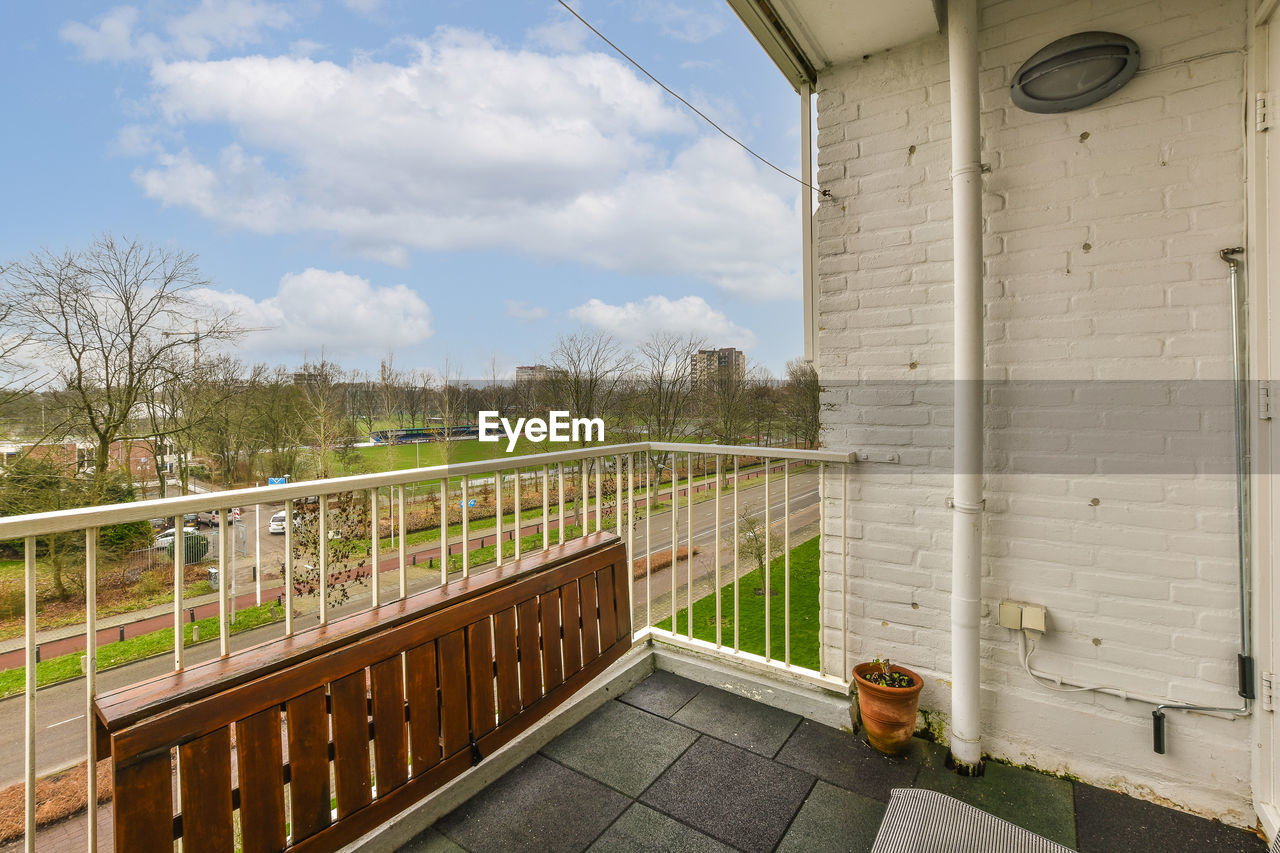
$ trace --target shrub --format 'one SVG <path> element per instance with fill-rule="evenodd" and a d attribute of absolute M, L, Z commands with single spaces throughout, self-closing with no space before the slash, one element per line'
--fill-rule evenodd
<path fill-rule="evenodd" d="M 146 598 L 155 597 L 165 590 L 166 584 L 159 570 L 151 570 L 142 574 L 134 589 L 136 595 Z"/>

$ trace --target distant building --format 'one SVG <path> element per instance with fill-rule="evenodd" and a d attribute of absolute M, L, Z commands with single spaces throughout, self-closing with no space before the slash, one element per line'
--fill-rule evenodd
<path fill-rule="evenodd" d="M 548 366 L 539 364 L 537 365 L 516 366 L 516 371 L 515 378 L 517 382 L 538 382 L 543 381 L 549 378 L 551 370 Z"/>
<path fill-rule="evenodd" d="M 735 348 L 728 347 L 719 349 L 701 350 L 690 355 L 690 377 L 693 385 L 698 386 L 718 378 L 731 376 L 738 379 L 745 379 L 745 353 Z"/>

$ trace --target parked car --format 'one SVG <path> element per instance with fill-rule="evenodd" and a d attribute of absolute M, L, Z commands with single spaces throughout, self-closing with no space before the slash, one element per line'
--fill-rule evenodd
<path fill-rule="evenodd" d="M 184 514 L 184 524 L 188 524 L 198 526 L 202 525 L 209 526 L 213 526 L 215 522 L 214 517 L 216 512 L 208 511 L 198 511 Z"/>
<path fill-rule="evenodd" d="M 166 549 L 174 543 L 175 537 L 175 530 L 169 530 L 156 537 L 153 546 L 156 549 Z M 183 531 L 184 535 L 191 534 L 199 534 L 198 528 L 193 526 L 184 526 Z"/>
<path fill-rule="evenodd" d="M 219 510 L 215 510 L 210 513 L 211 519 L 211 526 L 220 526 Z M 231 511 L 231 516 L 233 523 L 240 520 L 241 516 L 241 512 L 239 508 L 233 508 Z"/>
<path fill-rule="evenodd" d="M 273 515 L 270 519 L 268 529 L 269 534 L 285 534 L 285 529 L 287 516 L 285 511 L 281 510 Z M 293 524 L 297 527 L 301 524 L 301 520 L 295 511 Z"/>

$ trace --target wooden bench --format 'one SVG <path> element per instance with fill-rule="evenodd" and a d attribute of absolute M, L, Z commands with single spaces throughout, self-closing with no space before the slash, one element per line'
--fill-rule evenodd
<path fill-rule="evenodd" d="M 335 622 L 99 696 L 96 701 L 99 756 L 112 758 L 115 851 L 169 851 L 180 837 L 186 852 L 232 851 L 236 811 L 244 853 L 337 849 L 417 802 L 525 730 L 619 658 L 632 645 L 626 550 L 613 534 L 596 534 Z"/>

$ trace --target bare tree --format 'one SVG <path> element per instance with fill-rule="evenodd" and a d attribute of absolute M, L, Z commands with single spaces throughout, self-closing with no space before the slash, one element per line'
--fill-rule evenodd
<path fill-rule="evenodd" d="M 766 542 L 766 528 L 762 518 L 743 511 L 738 517 L 738 541 L 740 554 L 753 560 L 763 576 L 766 560 L 777 554 L 780 550 L 776 540 Z"/>
<path fill-rule="evenodd" d="M 168 473 L 163 462 L 165 454 L 173 456 L 182 495 L 189 492 L 189 460 L 201 439 L 214 421 L 222 416 L 233 396 L 242 390 L 236 383 L 225 381 L 223 375 L 230 362 L 225 356 L 197 361 L 178 351 L 171 351 L 162 368 L 156 371 L 157 384 L 142 399 L 147 429 L 154 452 L 152 460 L 160 497 L 166 497 Z"/>
<path fill-rule="evenodd" d="M 85 430 L 95 442 L 95 492 L 100 498 L 105 492 L 112 443 L 136 437 L 131 426 L 141 399 L 157 385 L 157 373 L 163 373 L 173 351 L 201 342 L 226 340 L 237 333 L 230 316 L 194 304 L 191 291 L 207 284 L 197 268 L 195 255 L 103 235 L 84 250 L 55 253 L 45 249 L 9 266 L 3 273 L 15 325 L 27 335 L 34 355 L 46 360 L 64 385 L 79 428 Z M 198 334 L 176 332 L 190 328 L 198 318 L 202 330 Z"/>
<path fill-rule="evenodd" d="M 632 363 L 631 357 L 611 335 L 602 331 L 584 332 L 560 336 L 549 358 L 551 368 L 549 381 L 556 403 L 566 408 L 573 417 L 603 418 L 606 423 L 619 421 L 615 407 L 623 381 Z"/>
<path fill-rule="evenodd" d="M 750 400 L 752 384 L 746 376 L 741 376 L 731 369 L 719 372 L 701 385 L 698 390 L 706 417 L 708 431 L 717 443 L 732 445 L 739 444 L 751 420 Z"/>
<path fill-rule="evenodd" d="M 29 332 L 18 324 L 14 303 L 6 299 L 0 299 L 0 363 L 0 408 L 6 408 L 30 394 L 35 377 L 33 368 L 22 363 L 20 355 L 30 337 Z M 0 280 L 6 279 L 6 268 L 0 265 Z"/>
<path fill-rule="evenodd" d="M 335 461 L 350 454 L 354 426 L 346 409 L 342 384 L 346 376 L 340 366 L 322 357 L 320 361 L 304 364 L 298 374 L 301 407 L 305 416 L 302 424 L 304 437 L 316 452 L 315 470 L 319 478 L 327 478 L 333 475 Z"/>
<path fill-rule="evenodd" d="M 289 372 L 280 366 L 271 371 L 263 371 L 261 384 L 253 401 L 254 428 L 264 452 L 264 477 L 288 476 L 295 478 L 301 473 L 302 453 L 298 447 L 304 440 L 306 419 L 303 405 L 301 388 L 295 384 Z"/>
<path fill-rule="evenodd" d="M 460 383 L 460 375 L 456 367 L 446 358 L 441 374 L 439 384 L 435 390 L 436 411 L 441 430 L 441 458 L 445 465 L 449 463 L 451 456 L 451 435 L 454 427 L 460 425 L 464 416 L 464 390 Z"/>
<path fill-rule="evenodd" d="M 801 359 L 795 359 L 787 362 L 787 379 L 782 391 L 782 412 L 788 431 L 802 447 L 811 448 L 818 447 L 820 435 L 820 399 L 821 387 L 816 370 L 812 364 Z"/>

